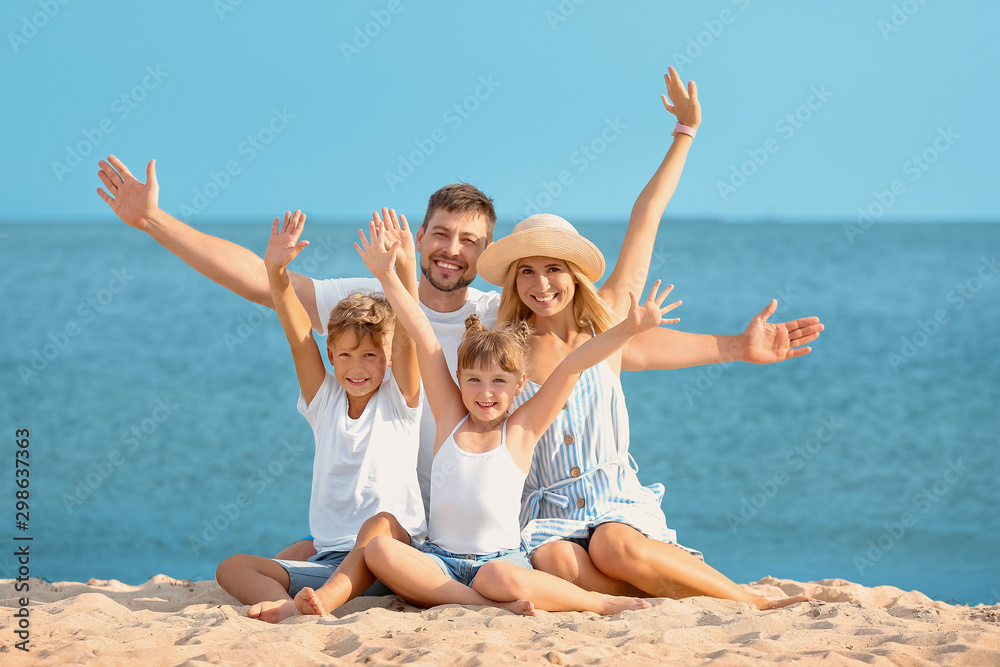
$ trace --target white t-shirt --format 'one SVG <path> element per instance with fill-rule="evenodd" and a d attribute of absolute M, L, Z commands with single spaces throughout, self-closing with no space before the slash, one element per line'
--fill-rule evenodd
<path fill-rule="evenodd" d="M 420 539 L 426 532 L 425 514 L 420 506 L 420 492 L 415 470 L 419 445 L 419 423 L 421 406 L 409 407 L 391 373 L 387 368 L 385 378 L 357 420 L 348 416 L 349 401 L 346 392 L 330 371 L 308 406 L 300 393 L 297 407 L 312 427 L 316 445 L 309 515 L 310 528 L 317 552 L 333 550 L 347 551 L 353 548 L 363 522 L 380 512 L 391 512 L 412 537 Z"/>
<path fill-rule="evenodd" d="M 493 327 L 501 295 L 495 291 L 484 292 L 468 286 L 466 304 L 458 310 L 445 313 L 434 311 L 421 304 L 443 349 L 450 370 L 454 376 L 457 365 L 457 349 L 465 333 L 465 319 L 470 315 L 478 315 L 485 326 Z M 313 280 L 318 314 L 321 322 L 328 322 L 330 313 L 340 300 L 355 292 L 382 293 L 381 285 L 376 278 L 349 278 L 341 279 Z M 426 513 L 429 506 L 431 470 L 436 429 L 432 413 L 424 400 L 420 429 L 420 450 L 417 462 L 417 473 L 423 505 Z"/>

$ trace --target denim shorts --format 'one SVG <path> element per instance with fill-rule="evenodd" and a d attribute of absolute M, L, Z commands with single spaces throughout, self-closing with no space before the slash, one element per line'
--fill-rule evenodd
<path fill-rule="evenodd" d="M 351 551 L 325 551 L 316 554 L 305 561 L 299 561 L 272 559 L 287 571 L 290 580 L 288 594 L 293 597 L 305 587 L 316 589 L 320 588 L 333 574 Z M 367 596 L 377 596 L 394 595 L 393 591 L 377 579 L 374 584 L 362 595 Z"/>
<path fill-rule="evenodd" d="M 525 551 L 521 548 L 499 551 L 487 554 L 456 554 L 445 550 L 426 540 L 420 547 L 421 551 L 432 558 L 444 573 L 453 579 L 467 586 L 471 585 L 479 569 L 486 563 L 492 560 L 501 560 L 525 569 L 533 569 Z"/>

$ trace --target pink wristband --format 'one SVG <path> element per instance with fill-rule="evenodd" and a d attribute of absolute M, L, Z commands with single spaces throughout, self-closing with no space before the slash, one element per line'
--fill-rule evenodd
<path fill-rule="evenodd" d="M 688 126 L 682 125 L 679 121 L 675 126 L 671 136 L 675 136 L 679 133 L 689 135 L 694 140 L 696 133 L 696 128 L 692 128 Z"/>

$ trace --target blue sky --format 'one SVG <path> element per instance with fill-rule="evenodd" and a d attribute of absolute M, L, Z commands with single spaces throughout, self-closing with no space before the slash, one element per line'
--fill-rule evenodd
<path fill-rule="evenodd" d="M 663 71 L 672 64 L 698 83 L 705 118 L 668 216 L 725 219 L 851 220 L 865 209 L 882 220 L 996 220 L 997 79 L 1000 63 L 995 34 L 1000 17 L 998 3 L 924 0 L 815 3 L 736 0 L 613 3 L 575 0 L 500 3 L 378 1 L 349 3 L 200 1 L 113 3 L 49 0 L 12 0 L 2 5 L 3 156 L 0 175 L 7 192 L 0 208 L 2 220 L 114 219 L 95 193 L 97 159 L 113 152 L 139 173 L 149 158 L 157 158 L 161 207 L 193 223 L 217 219 L 255 220 L 297 206 L 318 219 L 360 217 L 385 204 L 420 219 L 429 193 L 449 182 L 466 179 L 495 198 L 500 219 L 507 224 L 537 207 L 572 219 L 623 218 L 669 146 L 672 121 L 660 104 Z"/>

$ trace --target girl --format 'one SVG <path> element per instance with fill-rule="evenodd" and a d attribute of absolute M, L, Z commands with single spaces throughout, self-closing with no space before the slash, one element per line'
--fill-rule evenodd
<path fill-rule="evenodd" d="M 485 329 L 472 316 L 458 354 L 457 384 L 450 374 L 441 347 L 425 314 L 405 288 L 393 268 L 399 243 L 386 243 L 383 224 L 409 232 L 406 220 L 391 213 L 388 221 L 370 226 L 371 243 L 360 233 L 361 245 L 356 247 L 372 274 L 379 279 L 398 319 L 414 339 L 426 397 L 437 424 L 431 482 L 429 538 L 419 550 L 389 538 L 376 537 L 365 547 L 365 560 L 371 572 L 409 602 L 423 607 L 449 603 L 498 606 L 520 614 L 533 615 L 535 607 L 549 611 L 584 610 L 605 614 L 648 607 L 644 600 L 586 591 L 566 581 L 532 569 L 520 547 L 518 511 L 522 489 L 536 443 L 561 410 L 581 371 L 614 353 L 634 335 L 677 320 L 662 320 L 679 302 L 661 307 L 671 287 L 658 294 L 659 282 L 641 307 L 633 295 L 626 319 L 571 354 L 551 373 L 545 386 L 511 415 L 510 409 L 525 383 L 524 342 L 528 332 L 523 323 L 494 331 Z"/>

